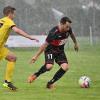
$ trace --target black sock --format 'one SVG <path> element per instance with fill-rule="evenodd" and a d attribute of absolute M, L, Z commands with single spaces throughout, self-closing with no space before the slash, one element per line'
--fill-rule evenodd
<path fill-rule="evenodd" d="M 8 83 L 12 83 L 6 80 L 3 82 Z"/>
<path fill-rule="evenodd" d="M 37 77 L 46 72 L 46 71 L 50 71 L 46 68 L 46 65 L 43 65 L 39 70 L 38 72 L 34 73 Z"/>
<path fill-rule="evenodd" d="M 66 71 L 64 71 L 61 67 L 56 73 L 53 78 L 53 79 L 48 82 L 48 83 L 52 84 L 58 80 L 64 75 Z"/>

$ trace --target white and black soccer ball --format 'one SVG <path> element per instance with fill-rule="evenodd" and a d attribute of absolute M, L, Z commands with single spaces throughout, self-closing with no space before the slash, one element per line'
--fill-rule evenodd
<path fill-rule="evenodd" d="M 89 88 L 90 86 L 91 81 L 89 77 L 85 76 L 84 76 L 80 77 L 80 78 L 78 82 L 81 88 Z"/>

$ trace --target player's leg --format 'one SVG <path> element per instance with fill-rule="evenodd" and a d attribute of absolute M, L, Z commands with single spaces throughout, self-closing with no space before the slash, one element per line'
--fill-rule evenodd
<path fill-rule="evenodd" d="M 38 70 L 39 71 L 33 74 L 37 76 L 35 77 L 38 77 L 42 74 L 46 72 L 51 70 L 53 66 L 53 64 L 46 64 L 44 65 Z"/>
<path fill-rule="evenodd" d="M 8 61 L 7 64 L 5 76 L 5 80 L 3 86 L 6 87 L 7 87 L 13 90 L 14 90 L 18 89 L 11 83 L 14 69 L 16 60 L 16 56 L 6 48 L 3 48 L 3 57 Z"/>
<path fill-rule="evenodd" d="M 28 83 L 31 83 L 36 79 L 42 74 L 46 72 L 51 70 L 53 66 L 53 64 L 46 64 L 44 65 L 36 72 L 28 77 Z"/>
<path fill-rule="evenodd" d="M 34 80 L 42 74 L 46 72 L 51 70 L 53 66 L 54 60 L 53 54 L 51 52 L 49 53 L 46 52 L 45 55 L 45 63 L 38 71 L 33 74 L 29 76 L 28 81 L 30 83 L 34 82 L 32 81 Z"/>
<path fill-rule="evenodd" d="M 57 56 L 55 60 L 56 60 L 56 61 L 61 67 L 55 74 L 51 80 L 47 83 L 47 88 L 52 88 L 54 83 L 60 79 L 66 72 L 69 68 L 68 63 L 66 56 L 64 52 L 62 52 L 58 55 L 60 56 Z"/>

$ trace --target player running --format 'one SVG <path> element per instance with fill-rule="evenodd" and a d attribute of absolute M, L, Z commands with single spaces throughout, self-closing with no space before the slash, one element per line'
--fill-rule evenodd
<path fill-rule="evenodd" d="M 4 58 L 8 61 L 6 70 L 5 79 L 3 86 L 6 87 L 10 88 L 11 90 L 15 90 L 17 89 L 11 82 L 12 77 L 13 73 L 16 60 L 16 57 L 14 53 L 13 53 L 8 49 L 4 46 L 9 36 L 11 30 L 12 30 L 22 36 L 27 38 L 31 40 L 35 40 L 38 41 L 38 40 L 32 37 L 22 30 L 17 27 L 13 20 L 15 16 L 15 11 L 16 9 L 10 6 L 6 6 L 8 7 L 5 7 L 3 11 L 4 17 L 0 19 L 0 60 L 2 60 Z"/>
<path fill-rule="evenodd" d="M 32 62 L 33 64 L 44 50 L 45 58 L 45 64 L 35 73 L 29 76 L 28 81 L 30 83 L 31 83 L 36 79 L 42 74 L 46 72 L 51 70 L 54 64 L 54 60 L 60 67 L 60 68 L 55 74 L 51 80 L 49 81 L 48 82 L 46 87 L 50 89 L 54 86 L 54 83 L 60 79 L 66 72 L 69 68 L 68 61 L 65 54 L 64 49 L 64 47 L 68 37 L 70 36 L 74 43 L 74 47 L 75 51 L 78 51 L 78 46 L 74 33 L 72 32 L 71 23 L 72 23 L 70 19 L 67 17 L 63 17 L 62 19 L 61 17 L 60 24 L 57 26 L 56 26 L 49 31 L 49 34 L 46 39 L 45 43 L 41 46 L 37 52 L 33 57 L 31 61 L 31 64 Z"/>

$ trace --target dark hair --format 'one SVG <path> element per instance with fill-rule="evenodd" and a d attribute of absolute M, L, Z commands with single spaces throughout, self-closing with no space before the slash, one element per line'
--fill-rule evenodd
<path fill-rule="evenodd" d="M 3 14 L 6 16 L 8 16 L 9 13 L 14 13 L 14 12 L 16 9 L 14 7 L 8 6 L 3 9 Z"/>
<path fill-rule="evenodd" d="M 60 21 L 60 23 L 65 24 L 66 24 L 66 22 L 72 23 L 73 22 L 69 19 L 71 18 L 66 17 L 62 17 Z"/>

